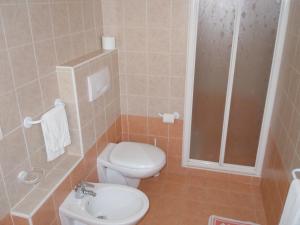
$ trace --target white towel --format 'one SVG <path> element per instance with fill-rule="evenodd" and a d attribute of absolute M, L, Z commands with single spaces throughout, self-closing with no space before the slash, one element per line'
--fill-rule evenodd
<path fill-rule="evenodd" d="M 64 153 L 64 149 L 67 145 L 71 144 L 71 141 L 69 131 L 67 118 L 65 109 L 63 105 L 60 105 L 55 107 L 46 113 L 41 117 L 41 124 L 44 138 L 47 156 L 47 161 L 51 161 L 53 160 Z"/>

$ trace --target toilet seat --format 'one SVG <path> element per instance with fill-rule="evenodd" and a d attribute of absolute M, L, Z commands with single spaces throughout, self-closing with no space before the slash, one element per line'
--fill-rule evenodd
<path fill-rule="evenodd" d="M 147 169 L 154 168 L 158 167 L 165 162 L 165 153 L 159 148 L 155 146 L 148 144 L 139 143 L 133 142 L 122 142 L 118 144 L 111 152 L 109 156 L 109 161 L 115 165 L 133 169 Z"/>

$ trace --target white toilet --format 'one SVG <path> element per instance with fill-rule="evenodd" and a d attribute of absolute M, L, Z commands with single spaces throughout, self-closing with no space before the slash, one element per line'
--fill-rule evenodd
<path fill-rule="evenodd" d="M 122 184 L 134 187 L 138 187 L 141 178 L 145 178 L 158 175 L 160 170 L 163 168 L 166 163 L 166 156 L 164 151 L 157 147 L 153 145 L 134 142 L 121 142 L 117 144 L 110 143 L 106 146 L 102 153 L 98 156 L 97 161 L 98 176 L 100 181 L 106 183 Z"/>

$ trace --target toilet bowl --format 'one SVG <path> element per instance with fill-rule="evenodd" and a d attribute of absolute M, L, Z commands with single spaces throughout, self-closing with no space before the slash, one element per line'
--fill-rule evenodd
<path fill-rule="evenodd" d="M 100 181 L 105 183 L 109 183 L 126 185 L 134 187 L 138 187 L 141 179 L 158 175 L 160 170 L 163 168 L 166 163 L 166 156 L 163 150 L 153 145 L 134 142 L 121 142 L 117 144 L 110 143 L 106 146 L 102 153 L 98 156 L 97 160 L 97 164 L 98 176 Z"/>

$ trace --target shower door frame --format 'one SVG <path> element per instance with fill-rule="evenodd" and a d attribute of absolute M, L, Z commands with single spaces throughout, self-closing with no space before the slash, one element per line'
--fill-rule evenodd
<path fill-rule="evenodd" d="M 270 126 L 273 108 L 275 100 L 277 86 L 280 69 L 281 60 L 283 51 L 287 27 L 290 4 L 290 0 L 282 0 L 281 4 L 276 37 L 268 87 L 265 104 L 257 152 L 255 167 L 230 164 L 224 162 L 228 123 L 229 121 L 231 98 L 237 49 L 241 10 L 241 5 L 239 0 L 235 21 L 234 22 L 234 29 L 230 61 L 230 65 L 227 86 L 222 133 L 219 162 L 214 162 L 192 159 L 190 157 L 191 124 L 192 120 L 193 95 L 194 85 L 195 61 L 196 54 L 197 32 L 198 20 L 199 0 L 190 0 L 188 35 L 188 40 L 186 72 L 187 76 L 185 86 L 184 128 L 183 142 L 182 149 L 182 167 L 199 168 L 246 175 L 261 176 L 262 169 Z"/>

